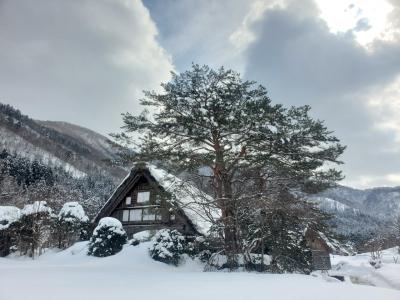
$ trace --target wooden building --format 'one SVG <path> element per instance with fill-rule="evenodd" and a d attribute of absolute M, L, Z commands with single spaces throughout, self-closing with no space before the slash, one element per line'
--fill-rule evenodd
<path fill-rule="evenodd" d="M 95 219 L 96 225 L 102 217 L 113 217 L 120 220 L 129 237 L 138 232 L 146 230 L 158 230 L 164 228 L 176 229 L 186 235 L 206 234 L 211 224 L 207 216 L 211 215 L 205 211 L 206 208 L 201 205 L 202 201 L 212 201 L 210 197 L 193 186 L 185 182 L 161 169 L 149 164 L 141 163 L 137 163 L 132 169 L 129 174 L 117 188 L 98 214 Z"/>
<path fill-rule="evenodd" d="M 309 228 L 305 229 L 305 238 L 308 246 L 311 250 L 312 254 L 312 262 L 314 270 L 330 270 L 331 268 L 330 254 L 332 250 L 327 241 L 325 235 L 319 231 Z"/>

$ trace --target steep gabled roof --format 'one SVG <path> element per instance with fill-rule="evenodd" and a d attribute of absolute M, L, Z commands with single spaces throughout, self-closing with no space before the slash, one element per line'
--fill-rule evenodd
<path fill-rule="evenodd" d="M 191 184 L 182 180 L 160 168 L 148 163 L 137 163 L 132 169 L 105 204 L 96 217 L 95 222 L 99 222 L 99 219 L 110 214 L 118 205 L 124 196 L 135 184 L 143 175 L 150 182 L 156 183 L 163 191 L 167 192 L 170 196 L 168 200 L 170 204 L 182 211 L 198 233 L 205 235 L 207 234 L 212 224 L 212 220 L 220 218 L 220 211 L 213 207 L 214 199 L 204 192 L 195 187 Z"/>

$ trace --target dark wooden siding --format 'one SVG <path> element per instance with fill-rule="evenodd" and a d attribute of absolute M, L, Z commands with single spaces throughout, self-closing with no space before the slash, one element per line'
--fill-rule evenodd
<path fill-rule="evenodd" d="M 330 249 L 326 241 L 322 238 L 318 232 L 312 229 L 307 229 L 305 236 L 307 245 L 310 249 L 312 254 L 312 266 L 313 270 L 328 270 L 331 268 L 330 255 Z"/>

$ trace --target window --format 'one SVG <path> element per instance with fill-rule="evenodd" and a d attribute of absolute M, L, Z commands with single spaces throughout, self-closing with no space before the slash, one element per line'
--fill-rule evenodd
<path fill-rule="evenodd" d="M 175 214 L 171 214 L 170 216 L 170 220 L 173 221 L 175 220 Z"/>
<path fill-rule="evenodd" d="M 129 210 L 123 210 L 122 221 L 125 222 L 129 221 Z"/>
<path fill-rule="evenodd" d="M 132 201 L 131 202 L 131 197 L 127 197 L 126 200 L 126 205 L 131 205 Z"/>
<path fill-rule="evenodd" d="M 137 209 L 135 210 L 130 210 L 130 221 L 141 221 L 142 219 L 142 211 L 141 209 Z"/>
<path fill-rule="evenodd" d="M 150 207 L 150 208 L 122 210 L 122 222 L 131 222 L 150 221 L 162 221 L 162 217 L 161 212 L 158 207 Z"/>
<path fill-rule="evenodd" d="M 155 210 L 153 209 L 144 209 L 143 212 L 143 221 L 154 221 L 156 219 Z"/>
<path fill-rule="evenodd" d="M 137 202 L 140 203 L 144 203 L 149 202 L 150 198 L 150 192 L 148 191 L 144 192 L 138 192 L 137 197 Z"/>

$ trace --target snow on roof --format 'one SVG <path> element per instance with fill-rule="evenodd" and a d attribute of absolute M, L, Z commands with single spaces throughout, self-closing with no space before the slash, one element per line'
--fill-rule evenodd
<path fill-rule="evenodd" d="M 147 163 L 146 166 L 151 174 L 156 180 L 167 192 L 171 193 L 173 197 L 172 201 L 180 207 L 195 227 L 198 232 L 205 235 L 208 233 L 212 224 L 211 220 L 220 218 L 221 214 L 217 208 L 213 208 L 214 200 L 213 198 L 204 192 L 198 189 L 191 184 L 182 180 L 175 176 L 153 165 Z"/>
<path fill-rule="evenodd" d="M 12 206 L 0 206 L 0 230 L 3 230 L 8 228 L 12 223 L 16 221 L 20 218 L 21 212 L 19 208 Z"/>
<path fill-rule="evenodd" d="M 345 247 L 347 246 L 341 244 L 340 242 L 332 238 L 331 239 L 326 236 L 323 232 L 319 231 L 318 232 L 320 236 L 326 243 L 331 250 L 332 253 L 334 254 L 345 255 L 350 255 L 354 253 Z"/>
<path fill-rule="evenodd" d="M 47 206 L 47 202 L 45 201 L 35 201 L 33 204 L 29 204 L 24 206 L 24 207 L 21 211 L 21 215 L 28 215 L 38 213 L 42 213 L 42 212 L 51 214 L 52 210 Z"/>
<path fill-rule="evenodd" d="M 58 215 L 59 219 L 63 218 L 68 221 L 73 221 L 73 219 L 76 219 L 82 222 L 87 222 L 89 219 L 85 213 L 83 207 L 77 202 L 68 202 L 63 205 L 63 206 Z"/>

